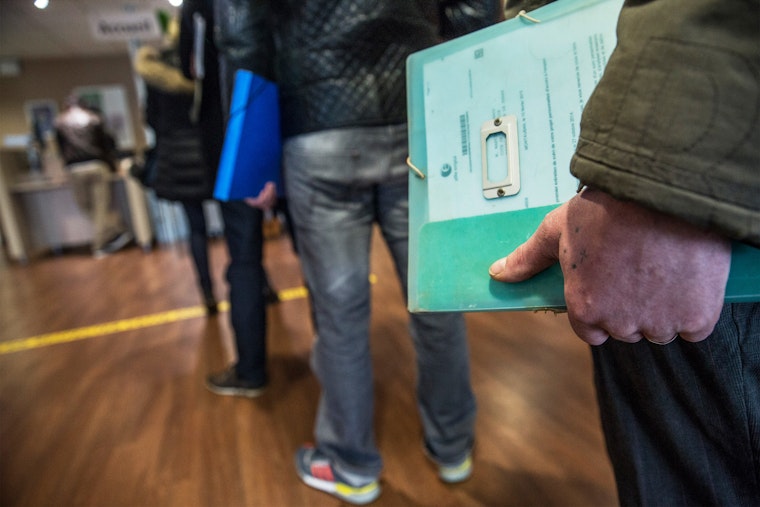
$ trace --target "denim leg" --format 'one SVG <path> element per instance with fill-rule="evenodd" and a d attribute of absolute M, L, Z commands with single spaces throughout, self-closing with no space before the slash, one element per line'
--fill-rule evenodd
<path fill-rule="evenodd" d="M 229 287 L 230 317 L 235 339 L 238 357 L 236 367 L 237 374 L 242 378 L 257 383 L 266 382 L 266 311 L 263 292 L 265 276 L 262 264 L 263 252 L 262 211 L 249 206 L 242 201 L 221 202 L 221 208 L 230 260 L 226 274 Z"/>
<path fill-rule="evenodd" d="M 416 352 L 417 364 L 417 396 L 427 450 L 441 463 L 450 464 L 460 463 L 473 446 L 476 406 L 475 398 L 471 388 L 469 352 L 464 317 L 459 313 L 411 314 L 410 330 Z M 408 171 L 404 159 L 407 148 L 407 139 L 405 129 L 396 141 L 394 150 L 397 166 L 393 171 L 394 177 L 377 187 L 377 206 L 378 222 L 393 259 L 405 296 L 407 292 L 408 249 Z"/>
<path fill-rule="evenodd" d="M 373 383 L 369 339 L 370 302 L 369 261 L 373 222 L 377 222 L 391 251 L 405 289 L 408 249 L 408 197 L 406 160 L 407 140 L 405 125 L 386 127 L 333 130 L 291 138 L 284 145 L 285 176 L 301 262 L 313 299 L 317 337 L 312 353 L 312 365 L 322 387 L 315 429 L 317 444 L 342 470 L 366 477 L 377 477 L 382 467 L 373 432 Z M 414 315 L 412 319 L 412 334 L 418 355 L 420 408 L 428 447 L 437 458 L 448 463 L 461 459 L 471 447 L 475 407 L 469 379 L 469 359 L 462 315 Z"/>
<path fill-rule="evenodd" d="M 382 465 L 373 434 L 373 377 L 369 341 L 370 304 L 369 259 L 374 210 L 372 181 L 363 177 L 362 173 L 371 172 L 376 159 L 372 147 L 363 144 L 343 131 L 333 134 L 329 131 L 290 139 L 284 145 L 284 162 L 290 209 L 301 263 L 312 297 L 315 325 L 318 336 L 312 349 L 312 367 L 322 387 L 315 427 L 316 445 L 344 471 L 366 477 L 377 477 Z"/>
<path fill-rule="evenodd" d="M 665 347 L 643 342 L 628 344 L 612 340 L 592 349 L 598 398 L 607 447 L 614 468 L 620 502 L 622 506 L 687 505 L 756 505 L 760 496 L 760 303 L 725 305 L 719 321 L 712 335 L 702 342 L 692 344 L 679 339 Z"/>

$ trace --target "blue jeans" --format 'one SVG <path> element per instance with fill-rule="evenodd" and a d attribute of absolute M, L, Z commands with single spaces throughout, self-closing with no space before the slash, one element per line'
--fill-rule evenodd
<path fill-rule="evenodd" d="M 266 309 L 264 295 L 266 276 L 262 263 L 263 259 L 263 212 L 259 209 L 251 207 L 242 201 L 221 202 L 221 209 L 224 222 L 225 234 L 230 260 L 226 274 L 229 287 L 230 319 L 234 334 L 237 353 L 237 362 L 235 366 L 238 376 L 256 384 L 262 384 L 267 381 L 266 362 Z"/>
<path fill-rule="evenodd" d="M 406 294 L 408 247 L 407 131 L 405 124 L 396 126 L 331 130 L 297 136 L 284 143 L 285 180 L 301 264 L 311 293 L 317 337 L 312 352 L 312 367 L 322 386 L 315 429 L 316 444 L 341 470 L 367 478 L 376 478 L 382 469 L 382 461 L 374 440 L 373 423 L 373 377 L 369 341 L 370 315 L 370 253 L 373 224 L 378 224 L 393 259 L 403 289 Z M 473 442 L 475 401 L 470 384 L 469 356 L 464 319 L 461 314 L 413 314 L 410 328 L 417 358 L 417 391 L 426 447 L 435 458 L 444 463 L 457 463 L 470 451 Z"/>
<path fill-rule="evenodd" d="M 760 500 L 760 303 L 725 305 L 718 324 L 710 337 L 700 343 L 689 343 L 679 339 L 663 347 L 642 341 L 633 345 L 610 339 L 602 346 L 592 348 L 599 405 L 608 449 L 615 473 L 620 503 L 624 506 L 685 505 L 710 505 L 743 506 L 757 505 Z"/>

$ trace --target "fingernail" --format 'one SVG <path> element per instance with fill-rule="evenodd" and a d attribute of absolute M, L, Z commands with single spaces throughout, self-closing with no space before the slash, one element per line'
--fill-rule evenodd
<path fill-rule="evenodd" d="M 506 258 L 501 258 L 492 264 L 489 269 L 489 274 L 492 276 L 496 276 L 500 274 L 505 268 Z"/>

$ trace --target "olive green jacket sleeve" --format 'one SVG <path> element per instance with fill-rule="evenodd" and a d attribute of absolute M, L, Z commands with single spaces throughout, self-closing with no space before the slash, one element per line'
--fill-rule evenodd
<path fill-rule="evenodd" d="M 618 198 L 637 202 L 647 207 L 680 217 L 700 227 L 717 231 L 730 238 L 760 247 L 760 5 L 757 0 L 627 0 L 618 22 L 618 44 L 611 57 L 601 80 L 587 103 L 581 122 L 581 132 L 570 170 L 585 184 L 603 190 Z"/>

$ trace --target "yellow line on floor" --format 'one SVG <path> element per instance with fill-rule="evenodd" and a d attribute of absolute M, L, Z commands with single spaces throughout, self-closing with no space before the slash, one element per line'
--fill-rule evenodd
<path fill-rule="evenodd" d="M 202 305 L 163 312 L 132 318 L 56 332 L 49 333 L 0 343 L 0 355 L 43 347 L 51 345 L 92 338 L 100 336 L 150 327 L 205 316 L 205 309 Z"/>
<path fill-rule="evenodd" d="M 304 298 L 307 297 L 308 291 L 305 287 L 294 287 L 296 288 L 284 289 L 279 291 L 278 296 L 281 302 Z"/>
<path fill-rule="evenodd" d="M 38 335 L 26 338 L 0 342 L 0 355 L 29 350 L 47 346 L 92 338 L 126 331 L 130 331 L 206 316 L 205 306 L 196 306 L 173 310 L 105 323 Z M 308 291 L 304 286 L 280 290 L 278 295 L 281 302 L 290 301 L 307 297 Z M 218 308 L 220 312 L 226 312 L 230 309 L 228 301 L 221 301 Z M 373 285 L 377 280 L 377 276 L 371 273 L 370 281 Z"/>
<path fill-rule="evenodd" d="M 205 306 L 196 306 L 178 309 L 105 323 L 38 335 L 26 338 L 0 342 L 0 355 L 8 354 L 52 345 L 81 340 L 127 331 L 131 331 L 206 316 Z M 279 291 L 278 296 L 282 302 L 305 298 L 308 293 L 305 287 L 296 287 Z M 220 313 L 230 310 L 228 301 L 221 301 L 218 306 Z"/>

